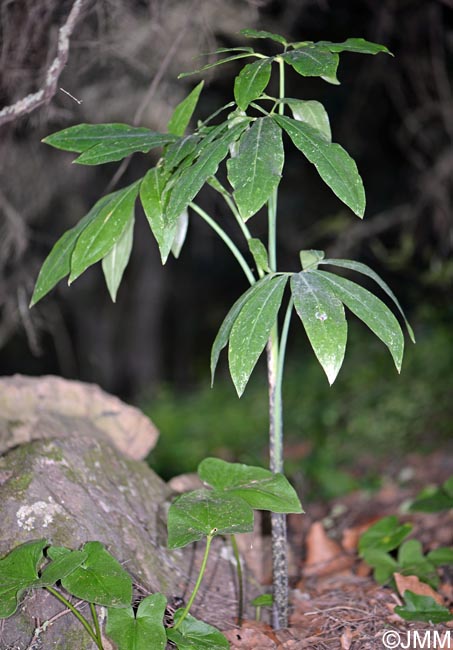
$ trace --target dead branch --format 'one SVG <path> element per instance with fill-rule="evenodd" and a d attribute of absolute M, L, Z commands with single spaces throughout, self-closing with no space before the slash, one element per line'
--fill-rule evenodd
<path fill-rule="evenodd" d="M 59 31 L 56 56 L 47 71 L 45 82 L 43 87 L 35 93 L 31 93 L 11 105 L 7 106 L 0 110 L 0 125 L 7 123 L 33 111 L 40 106 L 50 101 L 56 93 L 59 78 L 68 60 L 70 44 L 70 38 L 86 0 L 75 0 L 71 10 L 66 21 Z"/>

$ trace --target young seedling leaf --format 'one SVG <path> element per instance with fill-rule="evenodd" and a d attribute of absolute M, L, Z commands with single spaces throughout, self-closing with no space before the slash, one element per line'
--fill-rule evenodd
<path fill-rule="evenodd" d="M 168 132 L 177 136 L 182 136 L 189 124 L 196 107 L 202 89 L 205 81 L 201 81 L 187 96 L 187 97 L 178 104 L 174 110 L 169 122 L 167 126 Z"/>
<path fill-rule="evenodd" d="M 61 581 L 63 587 L 71 594 L 88 602 L 113 608 L 129 607 L 132 597 L 132 582 L 131 578 L 121 565 L 105 548 L 100 542 L 89 542 L 84 545 L 82 550 L 86 552 L 88 556 L 81 566 L 76 569 Z"/>
<path fill-rule="evenodd" d="M 259 39 L 269 39 L 279 43 L 284 46 L 287 45 L 287 40 L 283 36 L 263 30 L 248 29 L 240 30 L 240 34 L 248 38 Z"/>
<path fill-rule="evenodd" d="M 255 607 L 271 607 L 273 604 L 273 598 L 272 594 L 261 594 L 255 598 L 251 601 L 251 605 Z"/>
<path fill-rule="evenodd" d="M 76 226 L 64 233 L 54 246 L 41 267 L 30 304 L 30 308 L 34 305 L 50 292 L 60 280 L 69 275 L 71 268 L 71 259 L 77 240 L 81 233 L 97 216 L 103 207 L 109 202 L 111 195 L 108 195 L 101 198 L 79 222 Z"/>
<path fill-rule="evenodd" d="M 445 547 L 440 547 L 429 552 L 427 555 L 428 560 L 436 566 L 440 566 L 444 565 L 453 564 L 453 548 Z"/>
<path fill-rule="evenodd" d="M 332 52 L 338 53 L 345 52 L 351 52 L 363 54 L 369 54 L 374 55 L 380 53 L 385 53 L 394 56 L 385 46 L 372 42 L 366 40 L 362 38 L 349 38 L 342 43 L 334 43 L 327 41 L 321 41 L 316 43 L 317 46 L 323 47 Z"/>
<path fill-rule="evenodd" d="M 281 57 L 285 62 L 293 67 L 296 72 L 302 76 L 311 77 L 321 77 L 330 83 L 339 84 L 336 76 L 339 60 L 338 54 L 332 52 L 326 48 L 311 43 L 307 43 L 299 48 L 282 54 Z"/>
<path fill-rule="evenodd" d="M 438 587 L 439 581 L 435 565 L 429 558 L 424 556 L 421 543 L 418 540 L 412 539 L 403 542 L 399 548 L 397 558 L 399 567 L 397 571 L 404 576 L 415 575 L 422 581 L 428 584 L 434 589 Z"/>
<path fill-rule="evenodd" d="M 90 222 L 82 231 L 77 239 L 71 258 L 71 271 L 69 279 L 69 285 L 75 280 L 90 266 L 102 259 L 113 247 L 122 236 L 133 216 L 135 202 L 141 181 L 140 180 L 122 189 L 109 195 L 109 199 Z"/>
<path fill-rule="evenodd" d="M 167 221 L 169 225 L 175 224 L 179 216 L 200 190 L 208 178 L 215 174 L 221 161 L 225 158 L 228 153 L 229 147 L 240 135 L 247 125 L 249 120 L 246 120 L 229 129 L 209 146 L 205 148 L 195 163 L 183 170 L 173 187 L 170 194 L 166 214 Z"/>
<path fill-rule="evenodd" d="M 244 500 L 233 495 L 215 492 L 211 490 L 201 489 L 186 493 L 175 499 L 169 508 L 167 524 L 168 530 L 168 548 L 172 549 L 179 548 L 200 540 L 209 535 L 242 533 L 253 531 L 253 510 Z"/>
<path fill-rule="evenodd" d="M 303 122 L 307 124 L 318 131 L 328 142 L 332 142 L 332 137 L 329 117 L 325 108 L 320 102 L 313 100 L 308 100 L 306 101 L 294 99 L 285 99 L 284 101 L 289 107 L 295 120 Z"/>
<path fill-rule="evenodd" d="M 425 621 L 434 624 L 445 622 L 453 620 L 453 616 L 448 609 L 439 604 L 430 596 L 424 596 L 416 594 L 406 589 L 404 593 L 405 606 L 396 606 L 394 610 L 402 619 L 413 621 Z"/>
<path fill-rule="evenodd" d="M 410 338 L 413 343 L 415 343 L 415 338 L 413 330 L 408 321 L 398 300 L 393 292 L 390 288 L 378 274 L 369 267 L 363 263 L 351 260 L 335 259 L 324 259 L 318 263 L 325 265 L 331 265 L 352 270 L 367 276 L 375 281 L 380 287 L 391 299 L 397 308 L 404 321 Z"/>
<path fill-rule="evenodd" d="M 19 599 L 25 590 L 31 587 L 39 580 L 38 573 L 38 566 L 43 558 L 43 550 L 47 544 L 46 540 L 42 539 L 25 543 L 15 548 L 0 560 L 0 619 L 9 617 L 15 612 L 18 606 Z"/>
<path fill-rule="evenodd" d="M 294 144 L 316 168 L 320 176 L 342 202 L 346 204 L 356 215 L 362 218 L 365 210 L 365 194 L 361 177 L 358 172 L 356 164 L 346 151 L 338 144 L 328 142 L 319 132 L 308 124 L 285 116 L 273 116 L 278 124 L 287 132 Z"/>
<path fill-rule="evenodd" d="M 245 132 L 241 138 L 238 153 L 234 158 L 230 158 L 227 164 L 228 178 L 234 190 L 234 196 L 242 218 L 246 220 L 252 216 L 264 205 L 280 182 L 284 159 L 284 155 L 281 130 L 270 117 L 264 117 L 256 120 L 250 129 Z"/>
<path fill-rule="evenodd" d="M 177 645 L 178 650 L 227 650 L 231 647 L 228 641 L 221 632 L 212 626 L 196 619 L 192 615 L 188 614 L 180 625 L 177 630 L 170 628 L 167 629 L 167 638 Z M 176 625 L 178 623 L 184 610 L 180 609 L 175 612 L 174 619 Z"/>
<path fill-rule="evenodd" d="M 449 496 L 453 498 L 453 476 L 452 476 L 444 482 L 442 487 L 443 487 L 444 492 Z"/>
<path fill-rule="evenodd" d="M 166 597 L 160 593 L 155 593 L 141 600 L 135 615 L 132 607 L 122 608 L 109 608 L 106 627 L 106 633 L 115 643 L 119 650 L 165 650 L 167 638 L 163 622 L 163 618 L 166 606 Z"/>
<path fill-rule="evenodd" d="M 245 111 L 251 102 L 260 97 L 267 86 L 270 80 L 272 64 L 272 58 L 262 59 L 244 66 L 235 80 L 234 87 L 234 95 L 237 105 L 241 110 Z"/>
<path fill-rule="evenodd" d="M 396 318 L 386 305 L 378 298 L 366 289 L 349 280 L 325 271 L 311 271 L 320 278 L 325 289 L 336 295 L 357 317 L 363 321 L 388 348 L 391 354 L 398 372 L 400 373 L 404 349 L 404 337 L 400 326 Z"/>
<path fill-rule="evenodd" d="M 181 214 L 178 219 L 176 224 L 176 228 L 174 238 L 171 249 L 173 255 L 176 259 L 180 257 L 179 256 L 185 241 L 187 235 L 189 219 L 188 211 L 186 208 Z"/>
<path fill-rule="evenodd" d="M 260 239 L 254 238 L 250 238 L 248 242 L 249 249 L 254 259 L 257 268 L 262 270 L 265 272 L 269 272 L 270 270 L 267 251 L 266 248 Z"/>
<path fill-rule="evenodd" d="M 45 566 L 42 572 L 37 586 L 51 586 L 53 585 L 67 576 L 85 562 L 88 557 L 88 552 L 81 550 L 76 550 L 72 551 L 68 549 L 64 548 L 64 553 L 59 554 L 58 551 L 54 554 L 51 562 Z"/>
<path fill-rule="evenodd" d="M 265 346 L 278 314 L 288 277 L 284 275 L 273 278 L 271 282 L 263 284 L 260 289 L 250 295 L 242 308 L 233 325 L 229 339 L 229 366 L 232 379 L 239 397 L 242 395 L 251 374 Z"/>
<path fill-rule="evenodd" d="M 399 569 L 398 564 L 395 559 L 386 552 L 377 548 L 371 548 L 366 550 L 361 554 L 366 563 L 374 569 L 374 577 L 375 581 L 382 585 L 387 584 L 391 581 L 394 573 Z"/>
<path fill-rule="evenodd" d="M 380 520 L 361 535 L 359 542 L 359 554 L 363 557 L 365 552 L 372 550 L 378 550 L 386 552 L 396 549 L 412 530 L 412 525 L 408 523 L 404 524 L 400 524 L 396 516 L 387 516 Z"/>
<path fill-rule="evenodd" d="M 243 294 L 239 297 L 230 310 L 221 325 L 214 341 L 211 352 L 211 386 L 213 385 L 215 372 L 220 354 L 222 350 L 227 344 L 233 325 L 245 303 L 251 298 L 253 294 L 261 289 L 262 285 L 268 283 L 275 276 L 267 275 L 252 286 Z"/>
<path fill-rule="evenodd" d="M 124 272 L 129 261 L 133 245 L 134 215 L 132 215 L 122 235 L 110 251 L 102 260 L 102 267 L 105 279 L 112 300 L 115 304 L 118 289 L 120 285 Z"/>
<path fill-rule="evenodd" d="M 311 271 L 304 271 L 291 276 L 291 289 L 296 311 L 302 322 L 314 352 L 326 375 L 331 386 L 335 380 L 344 360 L 347 338 L 347 324 L 343 304 L 333 291 L 329 291 L 321 280 Z"/>
<path fill-rule="evenodd" d="M 254 509 L 266 510 L 283 513 L 299 513 L 303 512 L 301 504 L 296 492 L 283 474 L 275 474 L 266 469 L 238 463 L 229 463 L 220 459 L 212 458 L 205 458 L 198 467 L 198 474 L 202 481 L 210 485 L 217 491 L 222 491 L 242 498 Z"/>
<path fill-rule="evenodd" d="M 316 269 L 321 262 L 325 256 L 325 252 L 321 250 L 312 250 L 301 250 L 299 254 L 302 268 L 303 270 Z"/>
<path fill-rule="evenodd" d="M 203 66 L 202 67 L 192 71 L 179 74 L 177 79 L 185 78 L 185 77 L 200 73 L 223 64 L 236 60 L 253 56 L 256 56 L 254 52 L 245 51 L 225 58 Z"/>
<path fill-rule="evenodd" d="M 444 510 L 448 510 L 453 508 L 453 497 L 449 496 L 442 488 L 437 488 L 437 489 L 428 493 L 424 491 L 413 501 L 409 508 L 409 512 L 422 512 L 431 513 L 440 512 Z"/>

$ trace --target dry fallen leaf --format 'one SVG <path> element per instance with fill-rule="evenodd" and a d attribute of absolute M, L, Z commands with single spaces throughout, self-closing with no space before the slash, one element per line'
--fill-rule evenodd
<path fill-rule="evenodd" d="M 404 576 L 398 573 L 393 574 L 400 596 L 404 596 L 404 592 L 408 590 L 418 595 L 432 597 L 438 604 L 443 605 L 443 597 L 429 586 L 425 583 L 421 582 L 417 576 Z"/>
<path fill-rule="evenodd" d="M 353 640 L 353 634 L 350 628 L 345 628 L 345 629 L 342 634 L 340 640 L 341 650 L 350 650 L 351 645 Z"/>
<path fill-rule="evenodd" d="M 307 535 L 307 554 L 304 569 L 304 575 L 309 576 L 323 576 L 341 572 L 350 569 L 353 563 L 353 558 L 345 554 L 340 545 L 328 537 L 321 522 L 316 522 L 312 524 Z"/>

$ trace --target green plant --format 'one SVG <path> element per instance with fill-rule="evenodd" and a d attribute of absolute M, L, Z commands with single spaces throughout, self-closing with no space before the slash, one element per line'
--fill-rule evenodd
<path fill-rule="evenodd" d="M 195 72 L 242 58 L 256 59 L 243 67 L 234 82 L 234 99 L 200 123 L 194 132 L 184 136 L 204 85 L 201 81 L 182 103 L 176 107 L 165 134 L 122 124 L 79 124 L 45 138 L 46 144 L 79 154 L 75 163 L 93 165 L 117 161 L 135 152 L 146 153 L 157 147 L 164 147 L 160 160 L 143 178 L 99 200 L 87 215 L 58 241 L 41 268 L 31 303 L 35 304 L 66 275 L 70 284 L 100 259 L 110 295 L 114 299 L 130 254 L 134 220 L 134 204 L 139 195 L 164 264 L 171 252 L 178 256 L 187 230 L 188 208 L 204 220 L 222 239 L 239 264 L 251 286 L 234 304 L 221 326 L 211 349 L 211 374 L 213 380 L 220 353 L 228 344 L 230 373 L 238 395 L 242 395 L 259 357 L 267 346 L 269 398 L 269 443 L 271 472 L 283 473 L 282 381 L 288 332 L 294 308 L 300 317 L 315 354 L 332 385 L 343 362 L 347 338 L 346 306 L 387 345 L 399 372 L 402 361 L 404 342 L 400 324 L 384 302 L 353 281 L 319 268 L 325 265 L 362 274 L 375 281 L 403 316 L 400 305 L 389 287 L 367 266 L 355 261 L 326 259 L 322 251 L 300 251 L 301 272 L 280 271 L 277 265 L 278 190 L 284 163 L 283 133 L 287 135 L 334 193 L 361 219 L 365 210 L 365 192 L 355 162 L 341 146 L 332 142 L 328 115 L 321 103 L 285 97 L 285 72 L 288 65 L 303 77 L 319 77 L 336 85 L 340 52 L 354 52 L 366 54 L 389 53 L 386 47 L 358 39 L 348 39 L 344 43 L 318 42 L 288 43 L 283 36 L 260 31 L 244 30 L 242 36 L 273 41 L 282 51 L 271 57 L 246 47 L 217 50 L 226 57 Z M 286 550 L 286 525 L 284 513 L 272 514 L 274 627 L 287 625 L 288 584 Z M 221 225 L 193 200 L 206 182 L 217 191 L 229 207 L 253 259 L 255 271 Z M 267 246 L 252 235 L 246 222 L 265 206 L 267 210 L 268 226 Z M 291 291 L 280 334 L 278 315 L 288 283 Z M 229 189 L 216 176 L 220 164 L 227 158 Z M 274 67 L 278 75 L 278 96 L 266 94 Z M 226 118 L 219 124 L 211 125 L 214 118 L 226 111 Z M 411 339 L 413 333 L 406 321 Z"/>
<path fill-rule="evenodd" d="M 237 567 L 239 602 L 238 620 L 241 624 L 243 605 L 243 577 L 235 534 L 253 531 L 254 509 L 283 513 L 301 512 L 300 502 L 294 490 L 284 476 L 259 467 L 228 463 L 220 459 L 208 458 L 199 464 L 198 475 L 208 487 L 186 493 L 174 500 L 169 509 L 168 518 L 168 547 L 174 549 L 205 539 L 206 547 L 199 574 L 186 606 L 175 611 L 172 625 L 165 629 L 163 619 L 167 603 L 165 596 L 159 593 L 149 595 L 141 601 L 135 611 L 132 606 L 132 579 L 100 542 L 87 542 L 80 551 L 53 546 L 43 539 L 25 543 L 15 548 L 5 557 L 0 560 L 0 619 L 14 615 L 23 592 L 43 587 L 68 608 L 82 625 L 100 650 L 104 648 L 101 629 L 95 605 L 107 607 L 106 634 L 116 643 L 119 650 L 164 650 L 168 638 L 179 650 L 194 649 L 227 649 L 230 643 L 216 628 L 194 618 L 190 612 L 205 573 L 212 541 L 217 536 L 230 535 Z M 89 603 L 92 623 L 69 601 L 65 594 L 69 594 Z"/>
<path fill-rule="evenodd" d="M 429 487 L 424 489 L 411 504 L 409 509 L 413 512 L 421 511 L 422 512 L 438 512 L 447 509 L 453 509 L 453 475 L 439 487 Z"/>

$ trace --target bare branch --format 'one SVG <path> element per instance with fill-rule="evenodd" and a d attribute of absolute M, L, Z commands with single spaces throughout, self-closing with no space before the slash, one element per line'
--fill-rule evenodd
<path fill-rule="evenodd" d="M 86 0 L 75 0 L 71 10 L 65 23 L 59 30 L 57 50 L 56 56 L 47 71 L 46 77 L 44 85 L 39 91 L 29 94 L 12 105 L 7 106 L 0 110 L 0 125 L 7 123 L 33 111 L 40 106 L 50 101 L 56 93 L 59 78 L 67 62 L 69 53 L 70 43 L 70 38 Z"/>

